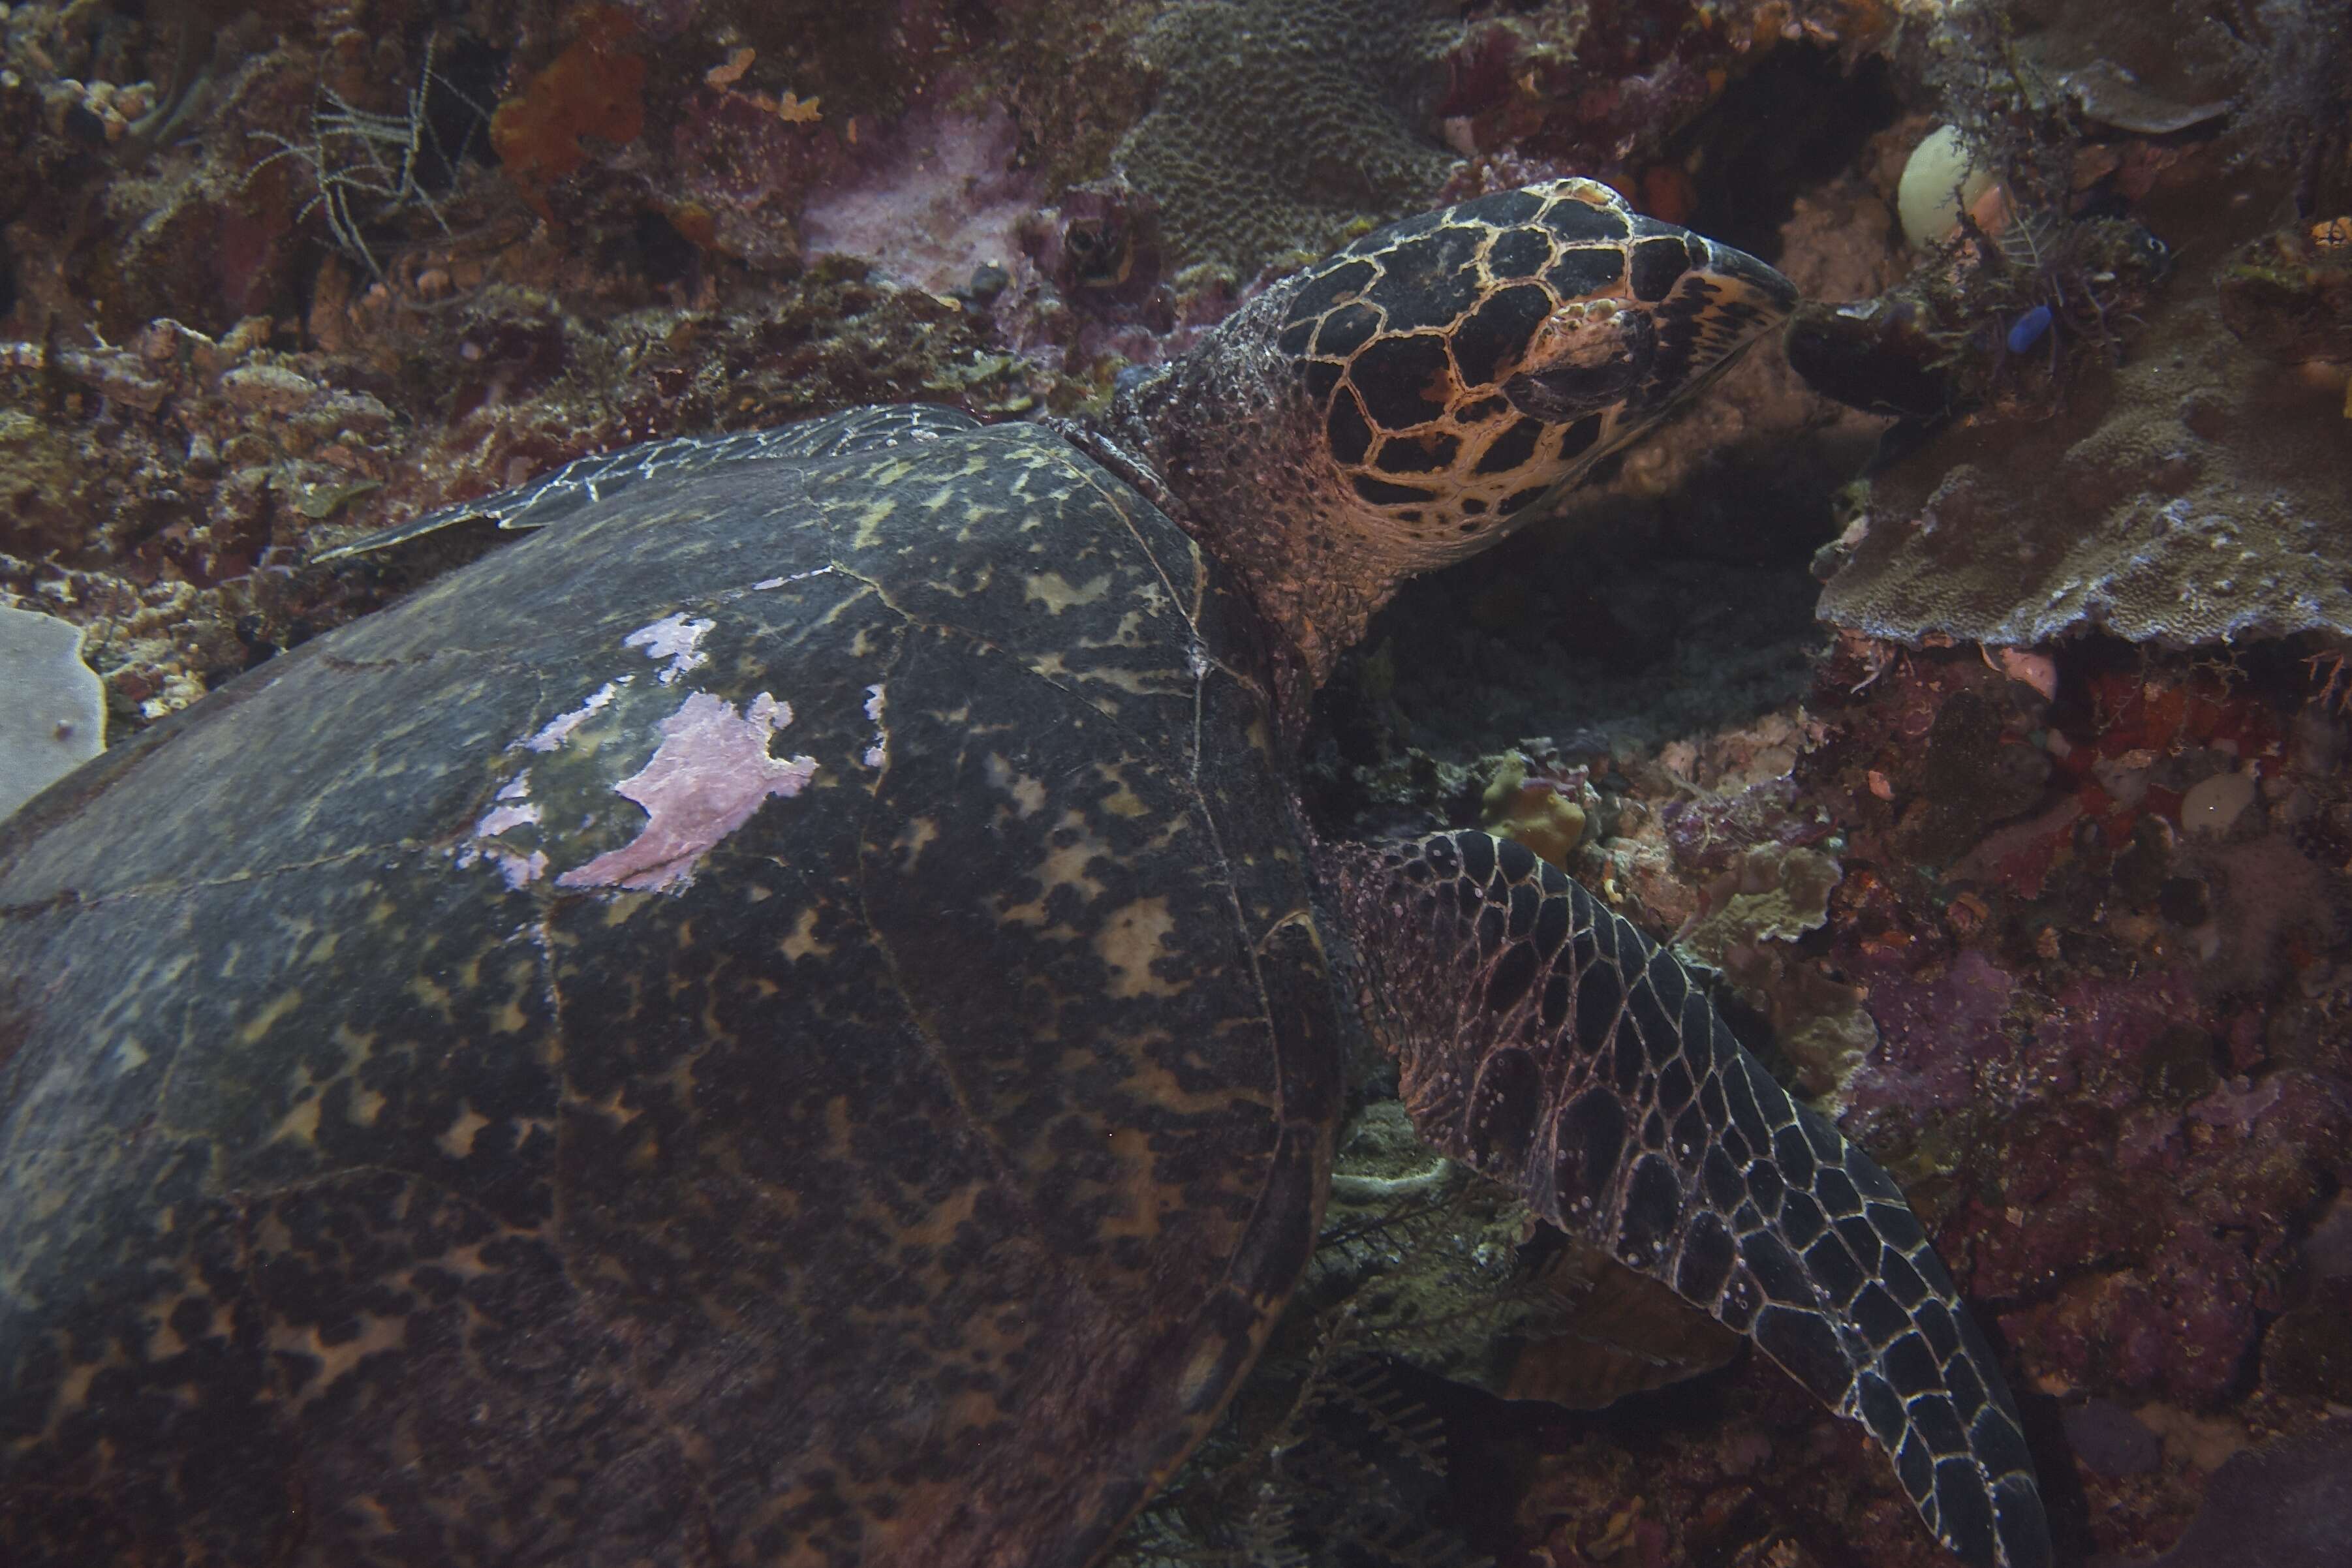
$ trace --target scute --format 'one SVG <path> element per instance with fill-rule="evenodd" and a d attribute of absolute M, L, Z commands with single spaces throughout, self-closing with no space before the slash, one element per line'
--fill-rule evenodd
<path fill-rule="evenodd" d="M 1339 1027 L 1280 773 L 1265 754 L 1265 682 L 1231 589 L 1186 537 L 1138 495 L 1043 431 L 897 421 L 798 427 L 789 455 L 635 466 L 625 487 L 389 611 L 316 641 L 119 749 L 70 801 L 0 838 L 0 970 L 45 979 L 0 991 L 0 1557 L 30 1562 L 212 1554 L 236 1561 L 821 1562 L 853 1551 L 927 1563 L 1087 1559 L 1199 1437 L 1290 1291 L 1313 1236 L 1336 1100 Z M 788 779 L 730 822 L 674 808 L 683 872 L 663 893 L 563 881 L 660 825 L 656 759 L 740 771 L 743 758 L 662 727 L 693 700 L 760 731 Z"/>

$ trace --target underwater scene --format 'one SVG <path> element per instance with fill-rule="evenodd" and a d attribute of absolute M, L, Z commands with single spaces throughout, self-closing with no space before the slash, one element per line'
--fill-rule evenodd
<path fill-rule="evenodd" d="M 0 1568 L 2352 1568 L 2352 4 L 2292 0 L 0 0 Z"/>

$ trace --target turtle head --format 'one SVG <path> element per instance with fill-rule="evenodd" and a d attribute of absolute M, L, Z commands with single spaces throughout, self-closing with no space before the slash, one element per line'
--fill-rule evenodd
<path fill-rule="evenodd" d="M 1119 419 L 1193 513 L 1195 531 L 1256 590 L 1262 609 L 1291 632 L 1319 675 L 1405 577 L 1486 549 L 1549 495 L 1575 482 L 1712 380 L 1797 305 L 1795 287 L 1764 262 L 1685 230 L 1633 214 L 1616 192 L 1593 181 L 1568 178 L 1481 198 L 1376 230 L 1246 305 L 1187 358 L 1124 394 Z"/>

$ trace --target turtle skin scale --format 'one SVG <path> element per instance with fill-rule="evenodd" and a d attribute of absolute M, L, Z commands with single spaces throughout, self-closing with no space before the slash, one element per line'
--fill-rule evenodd
<path fill-rule="evenodd" d="M 1255 1359 L 1315 1239 L 1348 1040 L 1363 1028 L 1400 1059 L 1423 1134 L 1748 1333 L 1826 1400 L 1871 1425 L 1938 1537 L 1986 1568 L 2047 1561 L 2039 1502 L 1998 1373 L 1890 1183 L 1744 1059 L 1671 961 L 1521 852 L 1471 834 L 1395 846 L 1318 844 L 1297 811 L 1285 674 L 1349 615 L 1348 543 L 1396 528 L 1325 447 L 1336 390 L 1277 340 L 1320 268 L 1274 290 L 1125 407 L 1120 445 L 910 407 L 585 459 L 517 494 L 442 514 L 556 526 L 257 670 L 63 780 L 0 829 L 0 1561 L 227 1564 L 1088 1563 L 1198 1440 Z M 1674 287 L 1538 332 L 1492 367 L 1496 393 L 1546 426 L 1517 477 L 1470 475 L 1517 491 L 1573 479 L 1550 431 L 1600 410 L 1607 440 L 1631 438 L 1678 390 L 1650 379 L 1685 291 L 1778 319 L 1769 269 L 1690 235 Z M 1264 407 L 1269 436 L 1210 460 L 1200 423 Z M 1510 232 L 1491 198 L 1460 220 L 1484 268 Z M 1263 518 L 1208 516 L 1256 465 Z M 1355 363 L 1351 396 L 1383 397 L 1377 362 Z M 1424 522 L 1475 491 L 1433 488 Z M 1540 214 L 1587 188 L 1538 190 Z"/>

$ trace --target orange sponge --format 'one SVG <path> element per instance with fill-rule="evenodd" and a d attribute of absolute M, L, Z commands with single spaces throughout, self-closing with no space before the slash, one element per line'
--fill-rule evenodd
<path fill-rule="evenodd" d="M 625 12 L 610 5 L 596 5 L 583 12 L 579 35 L 551 64 L 534 75 L 520 93 L 499 103 L 491 120 L 492 141 L 507 172 L 532 207 L 546 218 L 553 215 L 547 192 L 551 183 L 581 168 L 588 155 L 581 139 L 592 135 L 616 145 L 633 141 L 643 131 L 646 60 L 629 48 L 637 28 Z"/>

